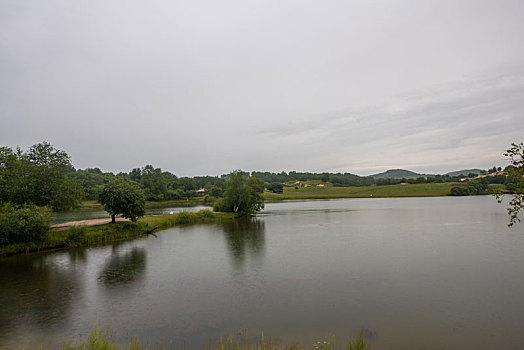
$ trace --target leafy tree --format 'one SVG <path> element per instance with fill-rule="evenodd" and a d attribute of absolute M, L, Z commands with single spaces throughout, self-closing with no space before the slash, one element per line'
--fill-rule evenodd
<path fill-rule="evenodd" d="M 116 223 L 115 216 L 120 214 L 124 217 L 130 219 L 134 222 L 145 214 L 145 198 L 144 191 L 134 182 L 125 178 L 116 178 L 105 185 L 104 185 L 99 196 L 99 202 L 104 205 L 105 210 L 111 215 L 112 223 Z"/>
<path fill-rule="evenodd" d="M 214 183 L 209 191 L 210 196 L 218 198 L 223 196 L 225 189 L 225 180 L 221 179 L 217 179 Z"/>
<path fill-rule="evenodd" d="M 274 193 L 283 193 L 283 184 L 277 182 L 273 182 L 266 185 L 267 190 Z"/>
<path fill-rule="evenodd" d="M 265 187 L 264 182 L 258 178 L 245 173 L 239 170 L 236 170 L 230 174 L 225 186 L 224 196 L 215 202 L 214 211 L 233 212 L 239 217 L 252 215 L 261 210 L 264 206 L 262 193 L 263 194 Z"/>
<path fill-rule="evenodd" d="M 513 185 L 515 196 L 511 199 L 507 210 L 510 217 L 510 222 L 507 226 L 511 226 L 518 222 L 521 222 L 519 215 L 524 208 L 524 143 L 512 143 L 512 147 L 505 152 L 503 156 L 509 157 L 511 161 L 511 165 L 506 170 Z M 496 196 L 500 204 L 502 198 L 500 194 Z"/>
<path fill-rule="evenodd" d="M 42 207 L 37 207 L 33 205 L 25 205 L 19 208 L 13 206 L 8 204 L 0 207 L 0 246 L 14 243 L 37 242 L 44 240 L 47 236 L 51 215 L 49 209 Z"/>
<path fill-rule="evenodd" d="M 26 153 L 17 148 L 15 152 L 7 147 L 0 148 L 0 182 L 1 186 L 0 197 L 0 202 L 9 202 L 20 205 L 30 203 L 40 206 L 50 206 L 55 210 L 65 210 L 73 208 L 78 204 L 82 197 L 82 190 L 79 184 L 71 179 L 74 169 L 66 152 L 57 150 L 50 143 L 44 142 L 32 146 Z"/>
<path fill-rule="evenodd" d="M 450 193 L 451 196 L 469 196 L 470 194 L 470 192 L 467 186 L 455 186 L 451 188 Z"/>
<path fill-rule="evenodd" d="M 160 200 L 165 199 L 168 195 L 168 191 L 166 179 L 163 174 L 161 168 L 155 168 L 151 165 L 147 165 L 142 168 L 140 180 L 140 183 L 146 195 L 146 199 L 151 200 Z"/>
<path fill-rule="evenodd" d="M 104 173 L 98 168 L 88 168 L 84 170 L 79 169 L 75 173 L 71 175 L 74 180 L 82 187 L 83 195 L 86 199 L 94 200 L 98 200 L 98 195 L 102 185 L 108 181 L 115 176 L 111 173 Z"/>

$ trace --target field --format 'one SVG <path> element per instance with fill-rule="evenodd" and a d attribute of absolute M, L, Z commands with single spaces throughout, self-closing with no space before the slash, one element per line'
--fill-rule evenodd
<path fill-rule="evenodd" d="M 296 189 L 293 187 L 284 187 L 284 194 L 278 194 L 267 192 L 263 194 L 266 201 L 274 201 L 290 199 L 340 198 L 355 198 L 378 197 L 418 197 L 441 196 L 449 195 L 451 187 L 456 186 L 458 183 L 430 183 L 426 184 L 406 184 L 375 186 L 334 187 L 318 187 L 314 186 L 308 187 L 299 187 Z"/>

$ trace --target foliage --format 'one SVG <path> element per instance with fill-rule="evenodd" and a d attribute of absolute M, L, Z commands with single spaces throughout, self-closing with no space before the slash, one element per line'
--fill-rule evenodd
<path fill-rule="evenodd" d="M 482 179 L 469 180 L 465 183 L 461 184 L 462 185 L 452 187 L 450 191 L 450 195 L 455 196 L 461 196 L 478 195 L 485 194 L 488 188 L 486 178 L 480 178 Z"/>
<path fill-rule="evenodd" d="M 47 236 L 51 215 L 50 211 L 44 207 L 37 207 L 33 205 L 25 205 L 20 208 L 16 208 L 8 204 L 0 208 L 0 245 L 5 245 L 17 243 L 34 242 L 42 242 Z"/>
<path fill-rule="evenodd" d="M 365 339 L 363 331 L 362 331 L 355 337 L 350 339 L 348 343 L 348 350 L 369 350 L 371 347 L 371 343 L 367 342 Z"/>
<path fill-rule="evenodd" d="M 19 205 L 30 203 L 40 206 L 50 206 L 56 211 L 72 209 L 76 207 L 82 198 L 82 190 L 78 183 L 69 176 L 75 171 L 66 152 L 57 150 L 46 141 L 32 146 L 26 153 L 19 149 L 14 151 L 7 147 L 0 147 L 0 202 L 9 202 Z"/>
<path fill-rule="evenodd" d="M 113 223 L 115 220 L 115 216 L 120 214 L 124 217 L 130 219 L 134 222 L 145 214 L 145 197 L 144 193 L 136 183 L 130 180 L 123 178 L 116 178 L 104 186 L 99 196 L 100 203 L 104 205 L 105 210 L 111 215 Z"/>
<path fill-rule="evenodd" d="M 451 196 L 469 196 L 470 194 L 470 192 L 467 186 L 455 186 L 451 188 L 450 193 Z"/>
<path fill-rule="evenodd" d="M 64 242 L 67 246 L 72 247 L 77 247 L 81 246 L 85 243 L 86 239 L 86 229 L 85 227 L 73 226 L 67 232 Z"/>
<path fill-rule="evenodd" d="M 313 344 L 313 349 L 316 350 L 333 350 L 335 349 L 334 338 L 333 336 L 329 336 L 327 340 L 321 341 L 319 341 Z"/>
<path fill-rule="evenodd" d="M 271 192 L 276 193 L 283 193 L 283 183 L 273 182 L 266 185 L 266 189 Z"/>
<path fill-rule="evenodd" d="M 508 176 L 513 185 L 512 187 L 515 195 L 510 201 L 507 210 L 510 220 L 508 226 L 511 226 L 518 222 L 522 222 L 519 216 L 524 207 L 524 143 L 512 143 L 512 147 L 505 152 L 503 156 L 509 157 L 511 161 L 511 166 L 507 168 Z M 502 198 L 499 194 L 497 197 L 500 203 Z"/>
<path fill-rule="evenodd" d="M 246 177 L 244 173 L 239 170 L 233 172 L 230 174 L 225 186 L 224 196 L 216 201 L 214 207 L 214 211 L 228 212 L 232 212 L 239 217 L 252 215 L 259 211 L 264 207 L 262 195 L 265 189 L 264 182 L 255 176 Z"/>
<path fill-rule="evenodd" d="M 112 173 L 104 173 L 98 168 L 88 168 L 84 170 L 79 169 L 74 173 L 70 175 L 72 179 L 78 183 L 81 187 L 83 192 L 84 198 L 91 200 L 97 200 L 100 191 L 103 185 L 108 182 L 116 176 Z"/>
<path fill-rule="evenodd" d="M 244 331 L 234 336 L 220 337 L 215 344 L 210 344 L 205 347 L 214 350 L 264 350 L 269 349 L 273 350 L 298 349 L 302 349 L 297 343 L 284 345 L 277 339 L 270 338 L 266 339 L 263 333 L 259 339 L 248 337 L 246 332 Z M 108 328 L 101 329 L 96 325 L 91 331 L 86 340 L 77 345 L 73 345 L 70 343 L 66 343 L 61 350 L 116 350 L 120 349 L 137 350 L 145 349 L 136 337 L 128 346 L 122 348 L 114 341 Z M 371 343 L 367 342 L 362 331 L 355 337 L 350 338 L 347 344 L 347 350 L 371 350 Z M 333 350 L 337 349 L 332 336 L 327 339 L 313 344 L 313 349 L 318 350 Z"/>
<path fill-rule="evenodd" d="M 118 350 L 120 346 L 113 341 L 110 333 L 108 329 L 100 330 L 97 324 L 91 331 L 87 339 L 83 342 L 77 345 L 71 345 L 70 343 L 66 343 L 62 349 L 65 350 Z"/>

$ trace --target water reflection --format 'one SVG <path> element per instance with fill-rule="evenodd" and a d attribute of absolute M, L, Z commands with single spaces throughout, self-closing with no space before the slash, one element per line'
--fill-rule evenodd
<path fill-rule="evenodd" d="M 82 266 L 80 265 L 85 265 L 87 261 L 87 257 L 86 250 L 85 248 L 79 248 L 75 249 L 71 249 L 67 251 L 68 255 L 69 255 L 69 259 L 72 264 L 76 266 L 77 265 Z"/>
<path fill-rule="evenodd" d="M 98 279 L 107 285 L 111 285 L 126 284 L 135 281 L 143 276 L 146 265 L 146 252 L 144 248 L 138 247 L 134 247 L 130 250 L 122 252 L 118 249 L 118 245 L 114 245 L 113 248 L 112 253 L 104 267 Z"/>
<path fill-rule="evenodd" d="M 244 265 L 246 259 L 246 255 L 249 254 L 256 259 L 259 259 L 265 251 L 265 222 L 252 218 L 242 220 L 238 220 L 228 223 L 223 226 L 225 236 L 230 255 L 235 266 L 240 267 Z"/>
<path fill-rule="evenodd" d="M 51 327 L 65 323 L 70 311 L 73 295 L 78 296 L 80 292 L 78 280 L 79 273 L 70 262 L 67 254 L 53 254 L 49 255 L 38 255 L 9 258 L 1 261 L 0 268 L 0 338 L 8 334 L 14 329 L 22 327 L 26 329 Z"/>

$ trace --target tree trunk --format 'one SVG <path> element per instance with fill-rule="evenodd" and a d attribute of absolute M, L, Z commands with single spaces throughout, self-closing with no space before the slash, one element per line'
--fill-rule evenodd
<path fill-rule="evenodd" d="M 111 223 L 116 223 L 116 221 L 115 216 L 117 215 L 113 214 L 111 215 L 112 219 Z"/>

